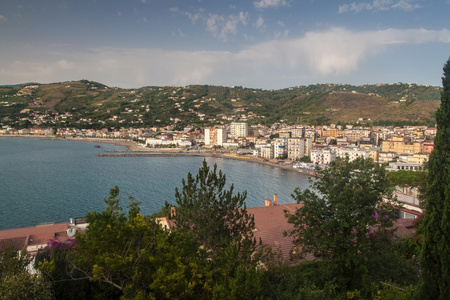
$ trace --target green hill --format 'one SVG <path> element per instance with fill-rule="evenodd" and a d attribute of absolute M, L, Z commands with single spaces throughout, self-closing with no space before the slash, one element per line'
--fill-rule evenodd
<path fill-rule="evenodd" d="M 66 127 L 72 126 L 80 128 L 164 126 L 173 124 L 181 128 L 187 125 L 202 126 L 227 123 L 233 120 L 244 120 L 251 124 L 262 124 L 271 125 L 277 122 L 311 124 L 354 123 L 362 119 L 365 124 L 434 124 L 434 113 L 440 103 L 440 87 L 401 83 L 356 86 L 337 84 L 321 84 L 294 87 L 278 90 L 267 90 L 233 87 L 198 85 L 183 87 L 144 87 L 137 89 L 112 88 L 96 82 L 82 80 L 70 82 L 21 86 L 0 86 L 0 125 L 16 127 L 32 125 Z"/>

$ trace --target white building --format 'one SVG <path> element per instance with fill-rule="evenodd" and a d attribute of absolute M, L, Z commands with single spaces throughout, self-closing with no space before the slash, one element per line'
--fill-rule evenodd
<path fill-rule="evenodd" d="M 358 147 L 339 147 L 333 148 L 329 147 L 334 150 L 335 150 L 336 156 L 344 159 L 348 156 L 350 161 L 352 161 L 358 158 L 362 157 L 366 159 L 371 157 L 370 155 L 370 151 L 368 150 L 359 149 Z"/>
<path fill-rule="evenodd" d="M 291 160 L 299 160 L 304 157 L 307 156 L 309 157 L 312 146 L 312 140 L 309 138 L 290 138 L 288 139 L 287 140 L 287 158 Z"/>
<path fill-rule="evenodd" d="M 204 141 L 206 146 L 213 145 L 223 146 L 223 144 L 227 142 L 227 131 L 225 128 L 221 127 L 217 127 L 213 128 L 205 128 L 204 135 Z"/>
<path fill-rule="evenodd" d="M 174 145 L 177 147 L 188 147 L 192 146 L 192 142 L 187 140 L 166 140 L 149 138 L 146 140 L 145 146 L 147 147 L 166 146 Z"/>
<path fill-rule="evenodd" d="M 287 154 L 287 139 L 283 138 L 277 138 L 273 140 L 274 151 L 273 149 L 274 158 L 285 157 Z"/>
<path fill-rule="evenodd" d="M 419 163 L 398 162 L 390 162 L 386 170 L 391 171 L 407 170 L 408 171 L 422 171 L 423 169 L 423 164 Z"/>
<path fill-rule="evenodd" d="M 322 165 L 327 165 L 336 160 L 336 155 L 334 150 L 332 149 L 312 149 L 311 152 L 310 156 L 312 163 Z"/>
<path fill-rule="evenodd" d="M 247 137 L 248 133 L 248 127 L 247 123 L 243 122 L 232 122 L 230 125 L 230 135 L 232 138 Z"/>
<path fill-rule="evenodd" d="M 305 137 L 306 130 L 305 127 L 293 127 L 295 128 L 291 128 L 291 131 L 290 129 L 292 136 L 293 137 L 297 137 L 302 138 L 300 137 Z"/>
<path fill-rule="evenodd" d="M 272 145 L 267 145 L 269 146 L 260 147 L 258 152 L 258 156 L 263 158 L 266 159 L 272 159 L 274 156 L 273 148 Z"/>

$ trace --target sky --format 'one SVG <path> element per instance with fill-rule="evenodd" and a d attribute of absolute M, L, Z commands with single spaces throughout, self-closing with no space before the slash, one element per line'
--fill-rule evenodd
<path fill-rule="evenodd" d="M 356 85 L 400 82 L 441 86 L 442 68 L 450 55 L 450 0 L 240 0 L 2 0 L 0 7 L 0 85 L 34 82 L 47 83 L 86 79 L 121 88 L 137 88 L 145 86 L 183 86 L 197 84 L 239 86 L 269 90 L 320 83 L 339 83 Z"/>

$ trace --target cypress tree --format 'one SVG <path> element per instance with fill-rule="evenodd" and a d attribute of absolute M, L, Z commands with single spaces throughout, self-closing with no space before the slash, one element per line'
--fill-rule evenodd
<path fill-rule="evenodd" d="M 450 299 L 450 196 L 450 175 L 449 171 L 450 161 L 450 58 L 443 67 L 444 77 L 442 78 L 443 88 L 441 95 L 441 107 L 436 111 L 437 133 L 434 145 L 434 149 L 430 156 L 428 166 L 428 172 L 424 210 L 422 251 L 420 256 L 421 278 L 417 295 L 418 299 Z"/>

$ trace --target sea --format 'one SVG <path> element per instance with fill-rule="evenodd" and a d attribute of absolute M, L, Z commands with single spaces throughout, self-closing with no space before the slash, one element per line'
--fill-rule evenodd
<path fill-rule="evenodd" d="M 291 195 L 296 187 L 304 189 L 309 186 L 308 175 L 265 165 L 238 160 L 209 157 L 98 157 L 102 153 L 109 153 L 113 151 L 126 151 L 125 147 L 110 144 L 60 140 L 46 140 L 27 138 L 0 138 L 0 230 L 31 226 L 51 222 L 57 223 L 68 222 L 70 218 L 86 216 L 89 211 L 102 211 L 105 207 L 104 199 L 108 197 L 110 188 L 119 187 L 122 207 L 126 210 L 129 195 L 139 202 L 142 214 L 150 214 L 160 211 L 166 202 L 175 204 L 175 188 L 182 189 L 182 180 L 189 173 L 196 175 L 204 159 L 212 169 L 214 165 L 226 175 L 227 188 L 233 185 L 235 193 L 247 191 L 246 207 L 264 206 L 265 198 L 273 199 L 274 193 L 278 194 L 279 204 L 296 202 Z"/>

